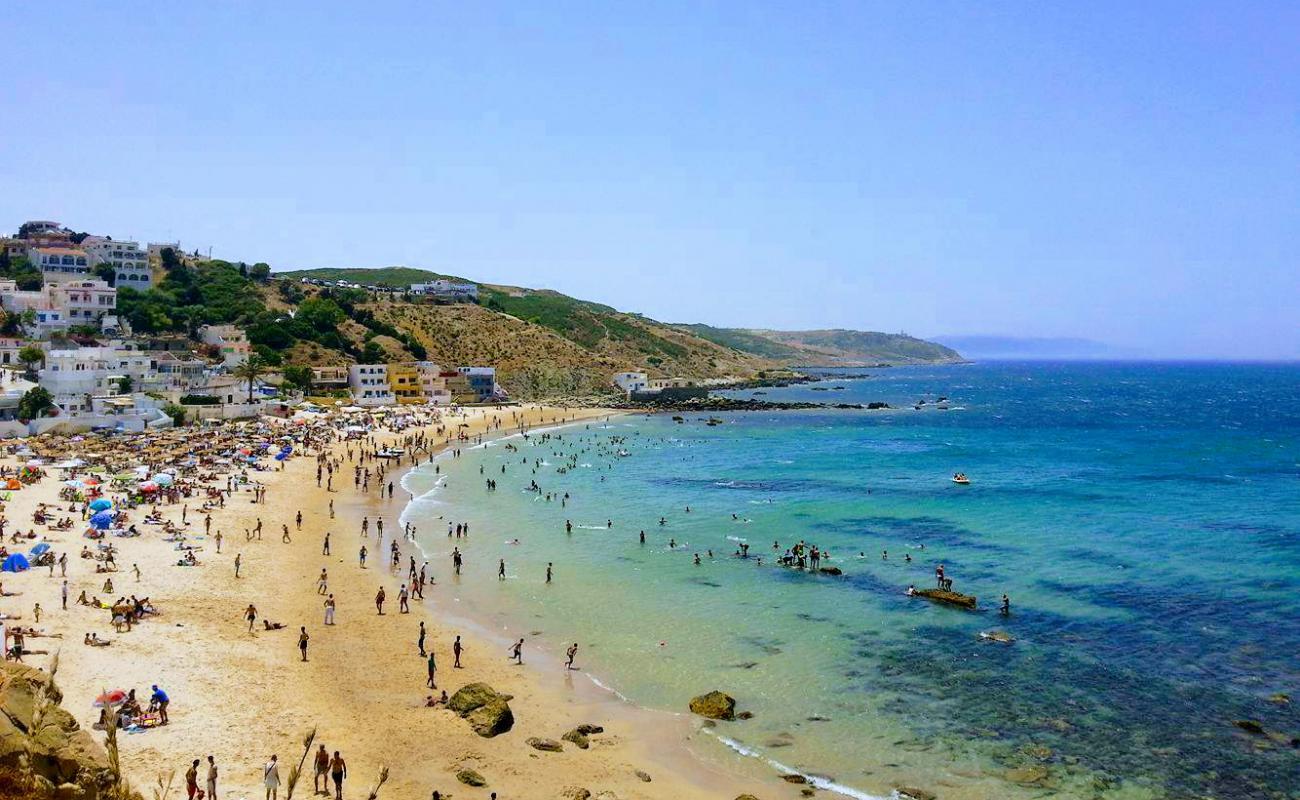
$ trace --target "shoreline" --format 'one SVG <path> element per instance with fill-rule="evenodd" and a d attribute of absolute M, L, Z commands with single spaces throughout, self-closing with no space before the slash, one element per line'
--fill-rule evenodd
<path fill-rule="evenodd" d="M 29 610 L 34 601 L 46 610 L 39 626 L 62 639 L 58 680 L 65 694 L 64 706 L 87 730 L 99 718 L 89 701 L 106 688 L 135 688 L 146 696 L 153 682 L 172 695 L 171 725 L 119 738 L 124 771 L 135 788 L 147 790 L 171 773 L 174 791 L 191 759 L 213 754 L 220 766 L 219 796 L 261 796 L 260 765 L 276 752 L 286 767 L 302 752 L 301 735 L 315 727 L 318 741 L 341 751 L 350 765 L 345 797 L 363 795 L 383 764 L 392 771 L 380 795 L 425 798 L 433 788 L 465 797 L 497 791 L 501 797 L 559 796 L 577 787 L 622 798 L 734 796 L 742 791 L 772 792 L 772 783 L 750 780 L 691 757 L 686 742 L 690 720 L 664 726 L 673 735 L 660 737 L 622 718 L 622 701 L 584 699 L 568 686 L 573 675 L 550 677 L 531 654 L 524 669 L 514 667 L 480 634 L 468 632 L 466 670 L 451 670 L 448 650 L 454 629 L 438 610 L 438 586 L 429 587 L 428 602 L 411 604 L 411 615 L 393 608 L 377 618 L 371 601 L 376 584 L 393 587 L 377 543 L 371 569 L 356 569 L 360 518 L 380 514 L 395 520 L 397 500 L 379 498 L 378 492 L 328 494 L 311 480 L 312 457 L 292 457 L 283 470 L 252 473 L 268 489 L 266 504 L 252 503 L 248 490 L 238 490 L 213 514 L 213 532 L 225 531 L 221 555 L 201 532 L 203 522 L 192 506 L 187 529 L 204 566 L 177 568 L 175 550 L 156 529 L 118 543 L 120 571 L 113 574 L 112 598 L 101 586 L 105 576 L 87 571 L 95 562 L 76 559 L 80 528 L 43 532 L 56 551 L 69 553 L 68 581 L 72 598 L 83 590 L 109 601 L 125 593 L 148 597 L 162 612 L 128 633 L 114 634 L 106 612 L 70 603 L 59 611 L 59 578 L 49 579 L 42 568 L 5 577 L 6 589 L 23 592 L 7 599 L 3 609 L 14 614 Z M 513 731 L 491 739 L 476 736 L 465 721 L 446 711 L 423 708 L 425 662 L 414 652 L 416 621 L 424 619 L 439 659 L 439 688 L 450 692 L 475 680 L 512 695 Z M 58 517 L 69 505 L 59 500 L 57 475 L 16 493 L 6 512 L 16 526 L 26 530 L 37 502 L 48 502 Z M 596 418 L 611 411 L 545 408 L 470 410 L 472 436 L 489 421 L 518 411 L 529 418 L 529 428 L 543 427 L 547 417 Z M 580 722 L 606 725 L 587 750 L 542 753 L 527 747 L 525 737 L 555 738 Z M 329 591 L 338 597 L 338 622 L 333 628 L 322 626 L 316 578 L 322 564 L 329 568 Z M 251 601 L 261 617 L 285 623 L 286 630 L 249 632 L 240 618 Z M 456 783 L 455 774 L 461 768 L 477 769 L 489 784 L 481 791 Z M 294 626 L 304 625 L 312 637 L 309 662 L 299 663 Z M 283 521 L 292 528 L 295 509 L 304 510 L 304 528 L 292 531 L 290 544 L 279 543 L 276 528 Z M 263 541 L 245 541 L 238 533 L 261 517 L 267 526 Z M 113 641 L 112 647 L 83 647 L 82 632 L 94 631 Z M 182 507 L 201 499 L 158 508 L 179 525 Z M 334 539 L 331 557 L 318 556 L 321 538 L 328 529 Z M 417 430 L 371 437 L 375 448 Z M 27 664 L 48 668 L 50 656 L 28 656 Z M 243 566 L 240 579 L 234 579 L 232 561 L 240 552 Z M 324 511 L 330 497 L 337 501 L 333 521 Z M 29 639 L 29 648 L 43 648 L 50 639 Z M 130 572 L 134 563 L 141 569 L 138 585 Z M 144 506 L 132 512 L 133 522 L 143 516 Z M 649 784 L 636 771 L 650 771 Z"/>

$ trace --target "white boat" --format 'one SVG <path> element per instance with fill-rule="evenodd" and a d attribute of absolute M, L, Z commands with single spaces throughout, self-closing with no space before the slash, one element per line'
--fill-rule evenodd
<path fill-rule="evenodd" d="M 968 477 L 962 476 L 955 476 L 951 478 L 953 483 L 961 485 L 969 485 L 970 481 Z"/>
<path fill-rule="evenodd" d="M 404 449 L 392 448 L 384 449 L 376 452 L 376 457 L 381 458 L 398 458 L 404 455 L 405 453 Z"/>

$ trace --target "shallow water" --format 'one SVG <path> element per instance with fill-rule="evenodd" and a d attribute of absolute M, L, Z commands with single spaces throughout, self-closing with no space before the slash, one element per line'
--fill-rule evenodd
<path fill-rule="evenodd" d="M 1288 737 L 1300 735 L 1295 709 L 1268 701 L 1275 692 L 1300 693 L 1300 367 L 1264 365 L 989 364 L 871 371 L 871 378 L 767 391 L 765 399 L 892 403 L 899 410 L 726 413 L 720 426 L 632 416 L 558 431 L 559 440 L 515 439 L 476 449 L 411 473 L 404 483 L 418 497 L 405 512 L 456 610 L 531 636 L 530 645 L 557 652 L 576 640 L 582 666 L 637 704 L 681 711 L 692 694 L 722 687 L 756 718 L 717 729 L 753 754 L 877 797 L 899 784 L 926 787 L 944 797 L 1288 797 L 1300 784 L 1300 756 L 1286 741 L 1243 734 L 1232 720 L 1251 718 Z M 844 577 L 817 576 L 772 565 L 773 549 L 801 540 L 827 548 Z M 962 612 L 904 596 L 907 585 L 929 586 L 941 561 L 958 590 L 980 596 L 980 612 Z M 465 575 L 454 582 L 448 555 L 454 545 L 466 552 Z M 471 523 L 469 540 L 447 539 L 446 519 Z M 984 642 L 978 634 L 995 628 L 1015 636 L 1012 645 Z M 1009 620 L 996 615 L 997 599 L 1005 591 L 1014 605 Z M 731 556 L 741 539 L 751 545 L 749 560 Z M 948 410 L 911 404 L 944 396 Z M 498 558 L 506 558 L 509 580 L 496 581 Z M 970 487 L 950 483 L 957 469 L 971 476 Z M 546 562 L 555 563 L 556 582 L 544 584 Z M 525 491 L 532 479 L 556 499 Z M 1041 779 L 1030 787 L 1006 778 Z"/>

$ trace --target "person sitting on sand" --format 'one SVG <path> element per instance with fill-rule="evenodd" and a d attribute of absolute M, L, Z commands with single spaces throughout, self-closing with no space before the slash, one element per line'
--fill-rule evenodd
<path fill-rule="evenodd" d="M 106 647 L 112 644 L 111 640 L 99 639 L 96 633 L 87 633 L 84 638 L 83 644 L 95 647 Z"/>
<path fill-rule="evenodd" d="M 284 623 L 274 622 L 264 619 L 265 630 L 269 631 L 282 629 L 286 627 Z"/>

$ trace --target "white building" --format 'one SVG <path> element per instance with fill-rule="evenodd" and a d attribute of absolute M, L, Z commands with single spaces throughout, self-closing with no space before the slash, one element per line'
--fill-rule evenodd
<path fill-rule="evenodd" d="M 465 283 L 455 282 L 445 279 L 439 279 L 431 282 L 410 285 L 409 291 L 413 294 L 450 301 L 464 301 L 477 300 L 478 294 L 478 286 L 473 283 Z"/>
<path fill-rule="evenodd" d="M 636 371 L 629 371 L 615 374 L 612 378 L 612 383 L 625 392 L 629 394 L 643 391 L 648 387 L 649 383 L 647 373 Z"/>
<path fill-rule="evenodd" d="M 46 283 L 82 279 L 89 275 L 91 270 L 90 257 L 84 250 L 64 247 L 31 247 L 28 251 L 28 259 L 31 265 L 42 272 L 43 279 Z"/>
<path fill-rule="evenodd" d="M 149 261 L 149 252 L 142 250 L 137 242 L 117 241 L 107 237 L 89 236 L 80 245 L 89 257 L 92 267 L 101 264 L 108 264 L 115 269 L 115 283 L 117 287 L 127 286 L 141 290 L 149 289 L 152 284 L 152 271 Z"/>
<path fill-rule="evenodd" d="M 6 312 L 20 314 L 31 310 L 35 335 L 43 335 L 75 325 L 99 327 L 106 318 L 116 322 L 116 290 L 103 281 L 80 279 L 47 284 L 38 290 L 19 290 L 13 280 L 0 280 L 0 305 Z"/>
<path fill-rule="evenodd" d="M 422 394 L 428 403 L 443 406 L 450 405 L 452 401 L 452 393 L 447 383 L 446 374 L 440 365 L 432 362 L 424 361 L 415 364 Z"/>
<path fill-rule="evenodd" d="M 363 407 L 391 405 L 395 403 L 395 397 L 389 384 L 387 364 L 354 364 L 348 368 L 349 384 L 355 404 Z"/>
<path fill-rule="evenodd" d="M 92 398 L 118 395 L 140 389 L 151 381 L 154 375 L 150 354 L 138 351 L 127 351 L 104 347 L 50 350 L 46 355 L 45 366 L 39 372 L 39 384 L 53 395 L 55 404 L 65 413 L 89 412 L 92 407 Z"/>
<path fill-rule="evenodd" d="M 226 367 L 231 368 L 247 360 L 251 353 L 251 346 L 245 332 L 236 326 L 232 325 L 206 325 L 198 329 L 203 343 L 219 348 L 223 362 Z"/>

